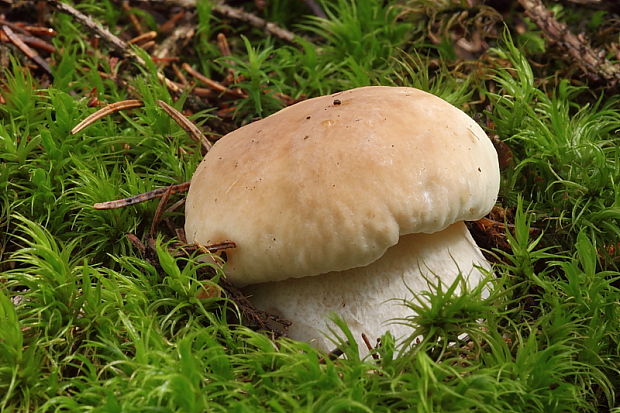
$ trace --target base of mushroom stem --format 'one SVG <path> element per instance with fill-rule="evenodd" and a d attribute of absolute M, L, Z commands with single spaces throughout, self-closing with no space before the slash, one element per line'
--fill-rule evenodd
<path fill-rule="evenodd" d="M 491 269 L 463 222 L 458 222 L 442 231 L 431 234 L 412 234 L 401 237 L 398 244 L 388 249 L 381 258 L 367 266 L 309 277 L 287 279 L 283 281 L 253 285 L 244 289 L 257 308 L 276 314 L 292 322 L 287 335 L 294 339 L 309 342 L 314 346 L 325 351 L 333 350 L 335 346 L 330 328 L 343 336 L 330 319 L 330 314 L 336 314 L 346 322 L 356 340 L 361 354 L 365 356 L 369 352 L 361 337 L 364 332 L 373 345 L 388 330 L 399 341 L 407 337 L 414 331 L 410 326 L 399 324 L 394 320 L 413 316 L 412 310 L 404 304 L 405 300 L 411 300 L 414 294 L 429 289 L 428 282 L 436 283 L 438 279 L 445 285 L 452 285 L 460 272 L 465 276 L 470 287 L 476 286 L 486 276 L 478 267 L 486 271 Z"/>

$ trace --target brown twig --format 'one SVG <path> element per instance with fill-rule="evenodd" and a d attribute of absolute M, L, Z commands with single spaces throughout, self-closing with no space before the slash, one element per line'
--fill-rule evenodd
<path fill-rule="evenodd" d="M 375 349 L 373 347 L 365 333 L 362 333 L 361 336 L 364 343 L 371 354 L 371 357 L 372 355 L 373 359 L 377 360 L 379 359 L 379 355 L 374 352 Z"/>
<path fill-rule="evenodd" d="M 48 4 L 60 11 L 70 15 L 81 24 L 104 39 L 107 42 L 119 53 L 128 58 L 134 59 L 142 65 L 146 63 L 128 47 L 127 43 L 111 33 L 110 31 L 88 16 L 71 6 L 58 0 L 48 0 Z"/>
<path fill-rule="evenodd" d="M 157 207 L 151 224 L 149 236 L 153 237 L 155 236 L 159 222 L 160 221 L 164 211 L 164 209 L 172 192 L 172 188 L 170 185 L 162 195 L 159 202 Z"/>
<path fill-rule="evenodd" d="M 174 28 L 178 26 L 177 22 L 181 20 L 185 16 L 186 12 L 183 8 L 179 12 L 173 15 L 164 23 L 159 26 L 158 31 L 163 34 L 168 33 L 174 30 Z"/>
<path fill-rule="evenodd" d="M 268 33 L 287 42 L 295 44 L 297 43 L 295 34 L 275 24 L 243 10 L 242 9 L 229 6 L 222 3 L 218 3 L 212 8 L 215 12 L 224 16 L 230 18 L 246 22 L 255 27 L 263 29 Z"/>
<path fill-rule="evenodd" d="M 338 359 L 342 354 L 343 356 L 344 352 L 340 347 L 338 347 L 333 350 L 332 350 L 328 353 L 327 354 L 327 359 L 332 360 L 332 361 Z M 319 360 L 319 364 L 324 364 L 326 361 L 325 357 L 321 357 Z M 348 345 L 348 342 L 346 342 L 345 345 Z"/>
<path fill-rule="evenodd" d="M 201 82 L 205 84 L 210 88 L 216 91 L 230 95 L 234 97 L 241 98 L 246 98 L 247 96 L 243 91 L 239 90 L 234 90 L 227 87 L 220 83 L 205 76 L 194 69 L 188 64 L 184 63 L 181 67 L 190 74 Z"/>
<path fill-rule="evenodd" d="M 620 66 L 613 64 L 604 58 L 604 52 L 592 48 L 583 35 L 575 35 L 567 28 L 566 24 L 562 23 L 555 19 L 552 12 L 545 7 L 541 0 L 518 0 L 526 13 L 542 30 L 545 35 L 551 42 L 555 43 L 567 52 L 574 60 L 587 77 L 597 82 L 603 80 L 607 81 L 614 85 L 620 82 Z"/>
<path fill-rule="evenodd" d="M 79 132 L 96 121 L 108 115 L 121 110 L 124 110 L 139 107 L 141 107 L 145 104 L 140 100 L 132 99 L 113 103 L 106 106 L 93 113 L 87 117 L 75 126 L 70 132 L 73 136 Z"/>
<path fill-rule="evenodd" d="M 168 191 L 172 194 L 185 192 L 189 189 L 190 183 L 189 181 L 183 183 L 163 188 L 159 188 L 148 192 L 132 196 L 127 198 L 99 203 L 94 204 L 92 208 L 99 210 L 104 210 L 121 208 L 161 197 Z"/>
<path fill-rule="evenodd" d="M 188 244 L 183 230 L 181 234 L 176 230 L 177 236 L 182 242 L 174 245 L 182 250 L 186 253 L 194 251 L 200 251 L 206 253 L 216 254 L 222 251 L 233 249 L 237 247 L 235 243 L 231 241 L 226 241 L 207 245 L 193 244 Z M 182 235 L 182 239 L 180 235 Z"/>
<path fill-rule="evenodd" d="M 239 8 L 228 6 L 221 0 L 214 3 L 212 10 L 216 13 L 229 18 L 245 22 L 253 26 L 264 30 L 269 34 L 282 40 L 290 43 L 297 44 L 296 38 L 297 36 L 293 33 L 275 24 Z M 196 0 L 132 0 L 137 3 L 149 3 L 172 4 L 186 8 L 196 8 Z"/>
<path fill-rule="evenodd" d="M 23 28 L 29 32 L 33 35 L 40 36 L 47 36 L 51 37 L 56 36 L 57 33 L 56 33 L 54 29 L 46 27 L 27 25 L 26 24 Z"/>
<path fill-rule="evenodd" d="M 221 278 L 218 282 L 220 286 L 224 288 L 228 296 L 237 306 L 241 315 L 243 324 L 251 328 L 262 330 L 270 332 L 272 337 L 275 338 L 286 335 L 287 330 L 291 323 L 290 321 L 283 319 L 278 316 L 258 309 L 252 304 L 244 293 L 224 278 Z"/>
<path fill-rule="evenodd" d="M 60 11 L 70 15 L 81 24 L 98 35 L 111 45 L 116 51 L 125 57 L 133 60 L 143 67 L 146 66 L 146 62 L 131 49 L 128 44 L 113 34 L 99 23 L 94 20 L 73 7 L 58 0 L 48 0 L 48 4 Z M 176 93 L 182 92 L 177 85 L 161 73 L 158 73 L 158 78 L 165 83 L 169 89 Z"/>
<path fill-rule="evenodd" d="M 132 13 L 128 0 L 124 0 L 122 3 L 122 7 L 125 12 L 128 16 L 130 21 L 134 28 L 138 33 L 143 33 L 143 29 L 141 24 L 138 19 L 134 13 Z"/>
<path fill-rule="evenodd" d="M 25 54 L 29 58 L 35 62 L 49 74 L 52 75 L 52 72 L 50 67 L 45 60 L 38 55 L 38 53 L 25 44 L 18 35 L 13 32 L 13 30 L 6 25 L 2 25 L 2 29 L 11 42 Z"/>
<path fill-rule="evenodd" d="M 195 24 L 186 23 L 180 25 L 174 29 L 170 35 L 163 41 L 160 44 L 153 53 L 153 57 L 160 58 L 175 55 L 188 44 L 194 35 L 195 31 Z"/>
<path fill-rule="evenodd" d="M 228 41 L 224 33 L 217 33 L 217 44 L 220 51 L 223 57 L 229 57 L 233 54 L 230 49 Z M 234 70 L 232 67 L 227 68 L 228 73 L 225 80 L 226 84 L 232 83 L 235 79 Z M 227 59 L 223 61 L 232 66 L 232 60 Z"/>
<path fill-rule="evenodd" d="M 125 235 L 127 236 L 127 237 L 134 246 L 142 253 L 143 253 L 147 250 L 146 249 L 145 245 L 141 242 L 137 236 L 131 233 L 129 233 Z"/>
<path fill-rule="evenodd" d="M 198 127 L 173 107 L 164 102 L 160 100 L 157 100 L 158 105 L 184 130 L 186 131 L 191 138 L 202 146 L 205 150 L 205 152 L 211 149 L 212 145 Z"/>
<path fill-rule="evenodd" d="M 150 32 L 143 33 L 131 39 L 127 42 L 128 46 L 130 44 L 140 44 L 141 42 L 150 41 L 156 38 L 157 36 L 157 32 L 153 31 L 148 31 Z"/>
<path fill-rule="evenodd" d="M 185 76 L 178 66 L 177 64 L 173 63 L 172 65 L 172 69 L 174 72 L 178 80 L 181 84 L 181 85 L 185 86 L 189 83 L 188 82 Z"/>
<path fill-rule="evenodd" d="M 314 0 L 303 0 L 313 13 L 315 15 L 326 20 L 327 16 L 319 4 Z"/>
<path fill-rule="evenodd" d="M 221 251 L 229 249 L 233 249 L 236 248 L 236 244 L 234 242 L 230 241 L 224 241 L 226 242 L 214 243 L 216 244 L 211 244 L 204 246 L 198 246 L 198 249 L 205 250 L 211 253 L 215 253 Z"/>
<path fill-rule="evenodd" d="M 51 54 L 56 52 L 56 48 L 51 44 L 37 37 L 29 35 L 25 35 L 21 37 L 25 44 L 37 49 L 42 50 Z"/>

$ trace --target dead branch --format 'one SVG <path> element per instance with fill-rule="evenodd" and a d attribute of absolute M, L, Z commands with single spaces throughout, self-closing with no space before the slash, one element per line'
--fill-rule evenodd
<path fill-rule="evenodd" d="M 583 35 L 575 35 L 567 28 L 566 24 L 562 23 L 555 19 L 552 12 L 545 7 L 541 0 L 518 0 L 526 13 L 542 30 L 549 41 L 556 44 L 566 51 L 574 60 L 587 77 L 597 82 L 603 80 L 607 81 L 614 85 L 620 81 L 620 66 L 613 64 L 604 58 L 604 52 L 592 48 Z"/>
<path fill-rule="evenodd" d="M 183 183 L 163 188 L 159 188 L 148 192 L 132 196 L 127 198 L 99 203 L 94 204 L 92 208 L 99 210 L 104 210 L 121 208 L 161 197 L 170 190 L 170 194 L 185 192 L 189 189 L 190 183 L 189 181 Z"/>

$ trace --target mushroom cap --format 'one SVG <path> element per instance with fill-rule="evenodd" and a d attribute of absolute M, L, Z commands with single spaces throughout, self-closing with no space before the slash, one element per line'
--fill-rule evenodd
<path fill-rule="evenodd" d="M 314 275 L 364 266 L 378 259 L 405 234 L 438 232 L 458 221 L 480 219 L 494 206 L 499 187 L 499 170 L 497 154 L 491 142 L 478 124 L 463 112 L 438 97 L 413 88 L 376 86 L 359 88 L 303 101 L 236 130 L 220 139 L 205 157 L 194 174 L 186 201 L 186 236 L 189 241 L 205 245 L 232 240 L 238 246 L 227 254 L 227 277 L 238 286 Z"/>

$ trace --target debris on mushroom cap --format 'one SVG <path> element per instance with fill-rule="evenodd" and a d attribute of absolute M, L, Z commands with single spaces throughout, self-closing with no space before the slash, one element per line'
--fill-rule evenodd
<path fill-rule="evenodd" d="M 404 235 L 414 233 L 434 233 L 444 229 L 454 222 L 481 218 L 493 207 L 499 187 L 499 171 L 497 154 L 483 130 L 463 112 L 439 98 L 417 89 L 400 87 L 364 87 L 300 102 L 266 118 L 243 127 L 221 138 L 206 156 L 193 176 L 186 204 L 186 234 L 190 242 L 209 244 L 233 240 L 238 247 L 229 254 L 226 273 L 232 282 L 240 286 L 295 277 L 303 277 L 364 266 L 378 259 Z"/>

